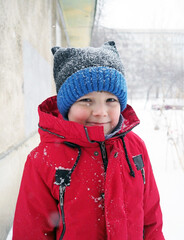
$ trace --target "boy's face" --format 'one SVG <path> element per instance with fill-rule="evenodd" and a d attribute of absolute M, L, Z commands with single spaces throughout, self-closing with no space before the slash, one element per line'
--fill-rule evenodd
<path fill-rule="evenodd" d="M 119 121 L 120 113 L 120 104 L 118 98 L 114 95 L 108 92 L 92 92 L 90 93 L 85 95 L 78 99 L 71 107 L 69 111 L 68 116 L 69 121 L 73 121 L 82 124 L 86 126 L 103 126 L 104 128 L 104 134 L 106 135 L 112 132 L 113 129 L 115 128 Z"/>

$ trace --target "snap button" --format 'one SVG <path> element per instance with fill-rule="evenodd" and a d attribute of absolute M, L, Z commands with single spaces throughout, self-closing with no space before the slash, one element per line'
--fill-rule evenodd
<path fill-rule="evenodd" d="M 117 151 L 114 155 L 114 158 L 117 158 L 118 154 L 118 153 Z"/>
<path fill-rule="evenodd" d="M 96 150 L 94 153 L 95 156 L 98 156 L 99 154 Z"/>

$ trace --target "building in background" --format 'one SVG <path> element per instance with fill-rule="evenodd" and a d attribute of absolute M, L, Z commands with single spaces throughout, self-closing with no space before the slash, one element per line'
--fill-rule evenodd
<path fill-rule="evenodd" d="M 94 28 L 91 41 L 91 46 L 98 46 L 109 40 L 114 40 L 125 68 L 125 73 L 128 86 L 128 95 L 129 99 L 163 99 L 164 102 L 167 99 L 184 99 L 184 83 L 183 79 L 184 73 L 184 30 L 132 30 L 106 28 L 97 24 Z"/>
<path fill-rule="evenodd" d="M 96 9 L 96 0 L 37 0 L 28 1 L 10 0 L 8 1 L 0 0 L 0 32 L 1 34 L 0 43 L 0 124 L 1 128 L 0 141 L 0 239 L 5 240 L 12 225 L 14 211 L 24 164 L 28 154 L 39 142 L 39 138 L 37 132 L 38 119 L 37 112 L 37 106 L 46 98 L 55 94 L 55 88 L 52 73 L 52 60 L 51 47 L 57 45 L 65 47 L 71 46 L 80 47 L 90 46 L 91 35 Z"/>

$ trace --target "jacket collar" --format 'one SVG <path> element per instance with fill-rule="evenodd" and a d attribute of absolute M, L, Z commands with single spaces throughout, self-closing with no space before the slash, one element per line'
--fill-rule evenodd
<path fill-rule="evenodd" d="M 64 120 L 62 116 L 59 112 L 57 106 L 57 97 L 55 96 L 47 99 L 42 103 L 38 106 L 39 120 L 39 125 L 40 129 L 39 130 L 41 141 L 50 142 L 58 142 L 69 141 L 82 146 L 89 145 L 90 142 L 96 142 L 105 141 L 105 139 L 103 131 L 103 127 L 99 126 L 86 127 L 80 124 L 70 121 Z M 119 134 L 124 135 L 140 122 L 131 106 L 127 105 L 126 109 L 122 113 L 124 119 L 121 130 L 117 133 Z"/>

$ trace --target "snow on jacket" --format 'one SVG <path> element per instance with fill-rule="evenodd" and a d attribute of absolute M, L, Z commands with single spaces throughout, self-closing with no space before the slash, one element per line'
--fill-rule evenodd
<path fill-rule="evenodd" d="M 15 213 L 13 229 L 13 240 L 40 240 L 44 239 L 71 240 L 106 240 L 163 240 L 162 227 L 162 216 L 160 208 L 158 191 L 154 178 L 150 162 L 144 142 L 134 133 L 130 130 L 140 122 L 132 108 L 129 105 L 123 112 L 123 116 L 124 120 L 122 128 L 119 133 L 115 136 L 107 140 L 104 139 L 103 127 L 98 126 L 86 127 L 74 122 L 65 121 L 57 110 L 56 97 L 51 97 L 44 101 L 39 107 L 39 132 L 41 140 L 40 145 L 30 153 L 25 164 L 22 180 Z"/>

